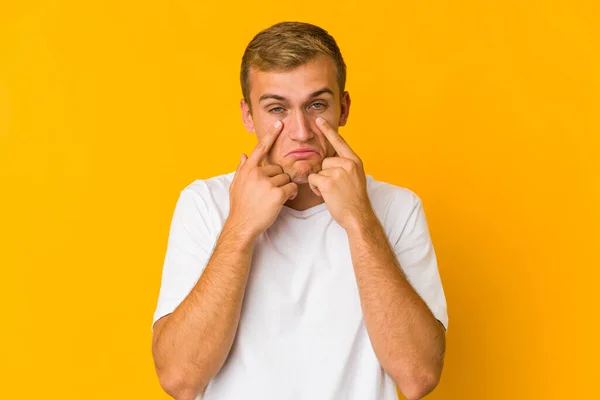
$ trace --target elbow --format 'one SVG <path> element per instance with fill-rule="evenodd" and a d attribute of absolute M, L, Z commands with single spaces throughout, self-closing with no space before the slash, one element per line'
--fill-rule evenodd
<path fill-rule="evenodd" d="M 405 396 L 407 400 L 418 400 L 430 393 L 436 388 L 440 381 L 441 371 L 436 371 L 432 368 L 427 370 L 417 371 L 407 374 L 403 374 L 402 376 L 395 378 L 393 377 L 403 395 Z"/>
<path fill-rule="evenodd" d="M 191 372 L 189 367 L 180 362 L 174 361 L 176 358 L 173 353 L 169 358 L 163 348 L 160 340 L 163 328 L 166 318 L 162 318 L 156 322 L 152 344 L 152 356 L 156 373 L 161 387 L 168 395 L 177 400 L 195 400 L 199 394 L 203 392 L 208 382 L 203 379 L 202 375 Z"/>
<path fill-rule="evenodd" d="M 183 374 L 172 372 L 163 372 L 158 374 L 159 382 L 161 387 L 168 395 L 177 400 L 195 400 L 200 392 L 197 386 L 186 380 Z"/>
<path fill-rule="evenodd" d="M 428 377 L 420 377 L 411 384 L 403 389 L 401 389 L 407 400 L 420 400 L 428 394 L 432 392 L 438 384 L 439 381 Z"/>

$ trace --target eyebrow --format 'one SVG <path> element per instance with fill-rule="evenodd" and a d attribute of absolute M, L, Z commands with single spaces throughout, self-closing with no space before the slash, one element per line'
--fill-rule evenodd
<path fill-rule="evenodd" d="M 259 102 L 261 102 L 268 99 L 274 99 L 280 101 L 285 101 L 286 99 L 285 97 L 280 95 L 270 93 L 266 93 L 262 95 L 261 95 L 259 99 Z M 320 96 L 321 94 L 328 93 L 332 95 L 333 96 L 334 94 L 332 90 L 326 87 L 323 88 L 318 90 L 310 94 L 309 98 L 312 98 Z"/>

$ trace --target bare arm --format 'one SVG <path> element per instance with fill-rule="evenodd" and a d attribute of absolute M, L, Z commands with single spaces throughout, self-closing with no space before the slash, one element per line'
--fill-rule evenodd
<path fill-rule="evenodd" d="M 222 229 L 211 256 L 197 282 L 185 299 L 180 303 L 172 313 L 155 322 L 152 350 L 159 381 L 166 392 L 178 400 L 193 400 L 203 391 L 225 362 L 234 340 L 240 317 L 245 290 L 248 279 L 254 244 L 257 237 L 273 223 L 284 203 L 289 199 L 296 196 L 298 188 L 280 166 L 274 165 L 261 166 L 261 161 L 272 145 L 282 128 L 280 123 L 260 142 L 248 159 L 243 155 L 230 188 L 230 209 L 228 218 Z"/>
<path fill-rule="evenodd" d="M 321 118 L 316 118 L 317 125 L 335 149 L 338 156 L 324 159 L 321 172 L 310 175 L 308 180 L 315 194 L 323 197 L 332 215 L 348 235 L 352 259 L 367 330 L 378 360 L 386 372 L 391 376 L 408 400 L 419 399 L 435 388 L 440 377 L 445 349 L 445 334 L 443 326 L 437 321 L 428 307 L 404 276 L 384 231 L 371 206 L 366 187 L 366 178 L 362 161 L 346 142 L 328 122 Z"/>
<path fill-rule="evenodd" d="M 428 307 L 411 286 L 403 274 L 395 255 L 379 222 L 374 214 L 367 215 L 355 225 L 347 230 L 354 269 L 367 330 L 375 352 L 382 366 L 395 381 L 404 395 L 410 400 L 422 398 L 436 387 L 441 375 L 445 350 L 445 331 L 443 326 L 434 316 Z"/>
<path fill-rule="evenodd" d="M 155 325 L 152 348 L 156 369 L 161 385 L 167 393 L 177 399 L 195 399 L 197 394 L 202 391 L 222 366 L 231 348 L 238 324 L 252 255 L 253 242 L 236 233 L 236 227 L 226 224 L 218 240 L 213 253 L 202 275 L 190 293 L 173 312 L 157 321 Z"/>

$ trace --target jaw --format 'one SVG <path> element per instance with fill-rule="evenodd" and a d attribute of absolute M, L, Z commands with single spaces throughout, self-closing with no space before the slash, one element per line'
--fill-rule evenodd
<path fill-rule="evenodd" d="M 299 184 L 304 184 L 308 183 L 308 176 L 313 173 L 317 173 L 321 171 L 322 167 L 321 164 L 321 160 L 296 160 L 290 165 L 284 168 L 285 172 L 289 174 L 291 178 L 292 182 Z"/>

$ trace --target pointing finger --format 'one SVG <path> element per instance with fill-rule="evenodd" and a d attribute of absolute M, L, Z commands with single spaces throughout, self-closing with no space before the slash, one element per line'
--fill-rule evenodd
<path fill-rule="evenodd" d="M 320 117 L 316 118 L 317 125 L 332 145 L 335 150 L 342 157 L 357 160 L 358 157 L 339 133 L 334 130 L 324 118 Z"/>
<path fill-rule="evenodd" d="M 263 158 L 267 155 L 276 139 L 280 133 L 282 129 L 283 123 L 278 120 L 271 127 L 269 131 L 265 137 L 259 142 L 246 162 L 253 166 L 258 166 L 262 162 Z"/>

